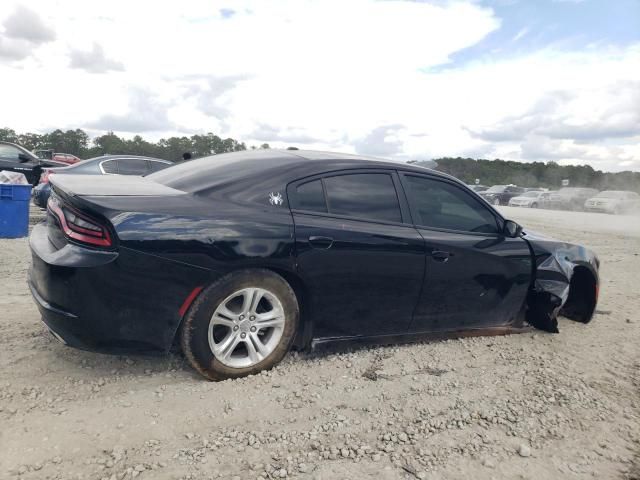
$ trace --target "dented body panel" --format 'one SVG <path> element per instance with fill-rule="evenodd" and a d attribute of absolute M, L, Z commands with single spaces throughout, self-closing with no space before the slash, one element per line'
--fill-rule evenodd
<path fill-rule="evenodd" d="M 557 332 L 557 317 L 561 312 L 566 314 L 570 318 L 586 323 L 590 320 L 595 310 L 599 285 L 599 261 L 594 252 L 585 247 L 550 238 L 534 232 L 526 231 L 523 238 L 529 243 L 535 269 L 533 283 L 527 301 L 528 308 L 527 321 L 535 327 L 552 332 Z M 568 303 L 571 293 L 583 295 L 587 301 L 582 310 L 578 312 L 574 309 L 563 311 L 563 307 Z M 592 282 L 586 281 L 579 283 L 573 281 L 577 268 L 583 278 L 591 277 Z"/>

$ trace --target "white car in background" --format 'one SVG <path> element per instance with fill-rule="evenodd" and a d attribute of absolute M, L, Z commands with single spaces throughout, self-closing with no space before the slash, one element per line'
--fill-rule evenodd
<path fill-rule="evenodd" d="M 520 195 L 509 200 L 508 206 L 516 207 L 539 208 L 544 207 L 548 200 L 552 192 L 544 191 L 529 191 Z"/>
<path fill-rule="evenodd" d="M 640 194 L 630 191 L 613 191 L 602 191 L 597 195 L 587 200 L 584 205 L 586 211 L 602 212 L 606 213 L 617 214 L 626 213 L 636 211 L 640 211 Z"/>

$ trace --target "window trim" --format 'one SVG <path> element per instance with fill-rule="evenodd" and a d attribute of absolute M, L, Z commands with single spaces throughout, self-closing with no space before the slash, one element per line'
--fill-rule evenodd
<path fill-rule="evenodd" d="M 469 188 L 449 179 L 433 175 L 427 173 L 399 170 L 398 174 L 407 199 L 407 203 L 412 216 L 412 223 L 415 228 L 426 230 L 441 232 L 447 232 L 485 237 L 505 237 L 501 232 L 505 219 L 492 206 L 488 204 L 475 192 Z M 436 227 L 418 224 L 413 218 L 418 218 L 414 214 L 414 208 L 410 199 L 410 187 L 406 178 L 408 176 L 419 177 L 448 184 L 468 195 L 477 201 L 478 205 L 482 208 L 484 208 L 493 216 L 496 221 L 497 233 L 479 232 L 474 232 L 462 230 L 450 229 Z"/>
<path fill-rule="evenodd" d="M 393 168 L 372 168 L 351 168 L 343 170 L 336 170 L 324 172 L 300 178 L 288 183 L 286 189 L 288 205 L 292 213 L 338 219 L 387 225 L 404 226 L 411 226 L 412 222 L 406 198 L 400 181 L 398 177 L 398 172 Z M 339 176 L 353 175 L 355 174 L 385 174 L 391 177 L 397 198 L 401 216 L 401 222 L 388 221 L 364 217 L 360 217 L 331 213 L 330 210 L 324 179 Z M 299 209 L 291 207 L 291 201 L 295 196 L 295 189 L 299 185 L 311 182 L 318 179 L 321 180 L 325 204 L 327 212 L 321 212 L 310 210 Z"/>

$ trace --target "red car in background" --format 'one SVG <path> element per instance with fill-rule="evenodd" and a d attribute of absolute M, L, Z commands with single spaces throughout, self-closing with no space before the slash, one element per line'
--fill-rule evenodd
<path fill-rule="evenodd" d="M 52 150 L 39 150 L 35 152 L 38 157 L 42 159 L 52 160 L 64 163 L 70 165 L 74 164 L 82 160 L 76 156 L 71 154 L 65 153 L 57 153 Z"/>

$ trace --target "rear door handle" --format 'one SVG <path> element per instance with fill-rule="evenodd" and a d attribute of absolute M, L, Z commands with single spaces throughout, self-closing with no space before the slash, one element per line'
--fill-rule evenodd
<path fill-rule="evenodd" d="M 449 252 L 440 250 L 433 250 L 431 254 L 432 258 L 437 261 L 442 262 L 447 262 L 449 258 L 450 257 L 454 255 Z"/>
<path fill-rule="evenodd" d="M 328 249 L 332 246 L 333 242 L 333 238 L 328 237 L 324 236 L 310 236 L 308 240 L 310 245 L 314 248 L 323 249 Z"/>

